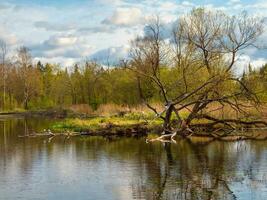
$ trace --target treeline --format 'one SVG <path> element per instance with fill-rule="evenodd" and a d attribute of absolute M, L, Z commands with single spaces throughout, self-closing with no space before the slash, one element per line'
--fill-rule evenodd
<path fill-rule="evenodd" d="M 253 69 L 251 65 L 249 64 L 247 72 L 244 72 L 241 78 L 242 82 L 252 91 L 260 98 L 261 102 L 266 103 L 267 99 L 267 64 L 266 64 L 259 68 Z"/>
<path fill-rule="evenodd" d="M 86 104 L 95 110 L 99 105 L 110 103 L 129 105 L 137 105 L 142 103 L 138 88 L 138 81 L 133 71 L 127 69 L 122 66 L 110 67 L 102 66 L 94 62 L 85 62 L 81 64 L 77 64 L 70 68 L 65 68 L 61 66 L 48 63 L 44 64 L 39 61 L 37 64 L 33 64 L 30 52 L 26 47 L 22 47 L 17 50 L 17 54 L 10 59 L 2 55 L 0 70 L 0 110 L 29 109 L 44 109 L 58 107 L 66 107 L 77 104 Z M 249 70 L 240 77 L 247 86 L 253 91 L 263 100 L 267 100 L 267 63 L 260 68 L 252 70 L 250 65 Z M 177 77 L 182 75 L 175 67 L 165 67 L 161 68 L 161 78 L 167 87 L 176 87 L 178 92 L 180 87 L 175 81 Z M 155 102 L 160 101 L 161 97 L 154 85 L 148 80 L 141 85 L 143 92 L 148 99 Z M 193 84 L 197 84 L 201 74 L 196 75 L 193 71 L 191 75 L 186 78 L 190 84 L 188 87 L 193 87 Z M 223 90 L 230 90 L 234 85 L 229 85 Z"/>
<path fill-rule="evenodd" d="M 1 90 L 0 94 L 1 98 L 1 110 L 12 110 L 16 108 L 31 109 L 41 109 L 55 107 L 62 107 L 77 104 L 88 104 L 94 109 L 103 104 L 111 103 L 129 105 L 135 105 L 143 103 L 139 96 L 137 81 L 132 71 L 126 69 L 121 66 L 113 67 L 104 67 L 94 62 L 86 62 L 80 65 L 76 64 L 71 68 L 65 68 L 60 66 L 47 63 L 43 65 L 40 61 L 33 65 L 29 49 L 22 47 L 17 51 L 16 59 L 13 63 L 9 61 L 1 65 L 1 82 L 0 86 Z M 263 99 L 267 99 L 267 64 L 256 70 L 252 70 L 250 66 L 249 71 L 243 74 L 242 78 L 247 85 L 258 93 Z M 146 94 L 153 101 L 159 101 L 160 95 L 153 90 L 153 84 L 147 82 L 144 89 Z M 171 84 L 173 75 L 177 73 L 174 68 L 165 67 L 163 73 L 166 84 Z M 193 74 L 187 78 L 193 80 L 197 77 Z M 179 86 L 175 86 L 179 91 Z"/>
<path fill-rule="evenodd" d="M 132 105 L 140 103 L 139 95 L 137 93 L 137 85 L 135 80 L 131 74 L 131 72 L 120 67 L 114 67 L 112 68 L 104 67 L 94 62 L 86 62 L 80 65 L 76 64 L 71 68 L 65 68 L 59 65 L 49 64 L 50 63 L 43 64 L 40 62 L 33 64 L 29 50 L 25 46 L 18 49 L 14 62 L 6 61 L 1 63 L 0 68 L 1 72 L 0 77 L 1 82 L 0 85 L 0 110 L 12 110 L 16 108 L 33 109 L 39 109 L 55 107 L 62 107 L 74 104 L 89 104 L 94 110 L 101 104 L 111 103 Z"/>

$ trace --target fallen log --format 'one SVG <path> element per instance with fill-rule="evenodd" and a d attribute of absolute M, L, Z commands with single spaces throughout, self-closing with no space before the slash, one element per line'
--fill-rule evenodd
<path fill-rule="evenodd" d="M 111 136 L 128 137 L 132 137 L 147 136 L 148 131 L 149 133 L 149 128 L 146 126 L 138 124 L 134 124 L 136 125 L 126 126 L 128 127 L 120 126 L 116 126 L 112 125 L 112 127 L 106 127 L 101 129 L 95 130 L 86 130 L 79 132 L 70 132 L 68 131 L 64 132 L 60 132 L 54 133 L 48 129 L 49 130 L 44 130 L 44 132 L 38 133 L 33 132 L 33 133 L 25 135 L 20 135 L 17 137 L 45 137 L 64 136 L 68 137 L 77 136 L 101 136 L 106 137 Z"/>

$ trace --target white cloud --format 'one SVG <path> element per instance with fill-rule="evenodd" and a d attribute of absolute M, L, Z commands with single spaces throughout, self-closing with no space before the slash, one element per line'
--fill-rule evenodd
<path fill-rule="evenodd" d="M 95 0 L 96 2 L 101 4 L 108 5 L 116 5 L 114 6 L 122 5 L 124 3 L 123 0 Z"/>
<path fill-rule="evenodd" d="M 227 3 L 229 4 L 233 4 L 240 3 L 242 1 L 238 0 L 231 0 Z"/>
<path fill-rule="evenodd" d="M 253 69 L 259 68 L 260 67 L 267 63 L 267 58 L 256 58 L 252 59 L 249 55 L 240 55 L 236 61 L 234 68 L 236 73 L 236 74 L 240 75 L 245 71 L 247 72 L 249 63 L 251 65 Z"/>
<path fill-rule="evenodd" d="M 0 40 L 2 40 L 6 42 L 7 44 L 7 45 L 11 46 L 16 44 L 18 41 L 17 37 L 16 36 L 5 29 L 4 26 L 0 26 Z"/>
<path fill-rule="evenodd" d="M 195 4 L 191 2 L 187 1 L 184 1 L 180 4 L 183 6 L 187 7 L 191 7 L 195 6 Z"/>
<path fill-rule="evenodd" d="M 65 67 L 69 67 L 74 65 L 76 63 L 80 61 L 80 59 L 70 58 L 63 57 L 59 56 L 60 57 L 45 58 L 47 57 L 35 57 L 33 61 L 36 63 L 39 61 L 41 61 L 43 63 L 48 63 L 59 64 Z"/>
<path fill-rule="evenodd" d="M 47 41 L 47 45 L 48 44 L 52 46 L 60 46 L 58 47 L 74 45 L 77 42 L 78 38 L 74 36 L 70 35 L 64 36 L 65 35 L 61 36 L 58 36 L 52 37 Z"/>
<path fill-rule="evenodd" d="M 266 1 L 264 2 L 256 3 L 248 5 L 247 8 L 251 7 L 250 8 L 262 9 L 266 9 L 267 7 L 267 2 Z M 265 13 L 265 17 L 267 15 L 266 11 Z"/>
<path fill-rule="evenodd" d="M 254 68 L 258 68 L 263 66 L 263 65 L 267 63 L 267 59 L 265 58 L 260 58 L 252 60 L 251 59 L 251 64 Z"/>
<path fill-rule="evenodd" d="M 110 17 L 106 18 L 103 22 L 103 24 L 112 24 L 120 26 L 130 26 L 137 25 L 141 23 L 142 23 L 143 16 L 142 11 L 138 8 L 119 8 L 115 10 L 115 12 Z"/>
<path fill-rule="evenodd" d="M 161 5 L 160 9 L 167 11 L 166 10 L 168 11 L 171 10 L 175 10 L 173 9 L 177 8 L 178 4 L 177 4 L 173 2 L 163 2 Z"/>
<path fill-rule="evenodd" d="M 159 16 L 160 16 L 160 20 L 164 23 L 169 23 L 175 21 L 181 14 L 189 12 L 190 10 L 196 6 L 194 3 L 188 1 L 184 1 L 180 3 L 176 3 L 173 1 L 156 1 L 154 6 L 153 9 L 149 10 L 146 13 L 146 18 L 151 18 L 151 16 L 155 16 L 155 14 Z"/>
<path fill-rule="evenodd" d="M 9 4 L 6 4 L 0 3 L 0 9 L 1 11 L 12 8 Z"/>
<path fill-rule="evenodd" d="M 107 33 L 111 34 L 115 32 L 116 28 L 117 27 L 109 26 L 111 25 L 101 24 L 99 27 L 99 25 L 92 27 L 82 27 L 77 30 L 77 32 L 84 33 Z"/>
<path fill-rule="evenodd" d="M 107 64 L 116 64 L 123 59 L 127 58 L 129 54 L 130 47 L 128 45 L 124 45 L 124 46 L 115 47 L 111 47 L 106 49 L 103 49 L 98 51 L 92 55 L 91 54 L 90 59 L 94 60 L 106 65 Z"/>
<path fill-rule="evenodd" d="M 80 58 L 85 57 L 90 55 L 93 49 L 94 48 L 90 45 L 87 44 L 89 43 L 85 38 L 81 37 L 77 37 L 72 35 L 55 35 L 37 45 L 32 46 L 29 48 L 33 50 L 32 52 L 35 57 L 43 57 L 50 58 L 57 57 L 76 58 Z"/>
<path fill-rule="evenodd" d="M 65 31 L 74 30 L 76 27 L 72 24 L 56 23 L 50 23 L 46 21 L 37 21 L 33 23 L 36 28 L 42 28 L 46 30 L 47 31 L 56 31 L 61 32 Z"/>

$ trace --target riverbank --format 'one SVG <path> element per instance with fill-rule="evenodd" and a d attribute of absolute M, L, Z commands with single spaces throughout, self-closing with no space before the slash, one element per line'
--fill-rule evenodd
<path fill-rule="evenodd" d="M 20 111 L 0 113 L 0 118 L 24 117 L 28 118 L 43 117 L 54 119 L 56 119 L 53 123 L 45 128 L 56 135 L 61 135 L 74 136 L 78 135 L 89 136 L 119 136 L 136 137 L 147 136 L 152 139 L 158 136 L 162 131 L 162 125 L 163 121 L 155 116 L 151 111 L 139 109 L 131 110 L 122 109 L 114 106 L 112 107 L 109 105 L 108 109 L 103 107 L 97 111 L 89 113 L 83 113 L 68 109 L 56 109 L 32 111 Z M 217 124 L 216 129 L 211 130 L 204 125 L 210 121 L 197 120 L 192 123 L 190 127 L 193 131 L 193 132 L 186 135 L 182 132 L 177 134 L 178 137 L 183 135 L 190 139 L 197 140 L 213 140 L 232 141 L 250 139 L 264 140 L 267 139 L 267 130 L 263 129 L 267 127 L 259 126 L 243 126 L 237 127 L 233 130 L 225 129 L 222 124 Z M 44 131 L 40 133 L 35 133 L 34 131 L 28 135 L 33 138 L 38 135 L 51 136 L 51 134 Z M 182 117 L 186 117 L 187 113 L 185 111 Z M 174 117 L 172 123 L 176 123 Z"/>
<path fill-rule="evenodd" d="M 99 117 L 95 117 L 87 119 L 80 119 L 76 118 L 70 119 L 65 119 L 62 121 L 56 122 L 50 127 L 49 127 L 51 131 L 59 134 L 64 133 L 67 135 L 100 136 L 119 136 L 136 137 L 147 136 L 149 140 L 156 138 L 162 131 L 162 123 L 161 119 L 157 118 L 145 117 L 141 115 L 133 114 L 128 114 L 123 116 Z M 240 128 L 235 130 L 226 130 L 218 127 L 217 131 L 206 131 L 204 130 L 200 131 L 199 129 L 195 128 L 193 133 L 189 134 L 186 138 L 193 141 L 213 141 L 211 140 L 230 141 L 245 140 L 249 139 L 258 140 L 267 140 L 267 129 L 263 127 Z M 185 137 L 182 133 L 179 132 L 176 137 Z"/>
<path fill-rule="evenodd" d="M 81 117 L 81 114 L 71 112 L 70 110 L 64 109 L 53 108 L 53 109 L 35 110 L 24 110 L 22 109 L 10 111 L 4 111 L 0 112 L 0 120 L 1 118 L 18 117 L 45 117 L 52 118 L 63 119 L 69 117 Z"/>
<path fill-rule="evenodd" d="M 104 136 L 114 135 L 123 136 L 144 136 L 152 132 L 159 132 L 161 128 L 162 121 L 160 119 L 156 118 L 153 119 L 151 115 L 143 115 L 135 113 L 131 113 L 121 116 L 106 116 L 92 117 L 83 119 L 79 118 L 68 118 L 58 122 L 56 122 L 49 128 L 54 132 L 71 132 L 80 133 L 83 135 L 89 135 L 93 136 L 97 135 Z"/>

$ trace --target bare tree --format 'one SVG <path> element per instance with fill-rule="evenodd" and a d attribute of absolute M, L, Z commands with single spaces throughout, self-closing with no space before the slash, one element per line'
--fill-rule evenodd
<path fill-rule="evenodd" d="M 206 67 L 210 74 L 215 71 L 216 67 L 215 63 L 223 57 L 227 56 L 229 57 L 225 63 L 225 70 L 226 72 L 230 71 L 233 67 L 236 61 L 237 56 L 240 51 L 250 46 L 254 46 L 257 39 L 263 32 L 263 20 L 255 17 L 250 17 L 246 12 L 242 12 L 239 16 L 229 16 L 224 13 L 220 11 L 215 12 L 207 11 L 201 8 L 193 10 L 189 15 L 180 19 L 180 24 L 183 28 L 182 38 L 184 36 L 185 41 L 191 43 L 195 48 L 195 54 L 201 57 L 199 59 L 202 63 L 202 65 Z"/>
<path fill-rule="evenodd" d="M 0 40 L 0 48 L 1 54 L 0 52 L 1 60 L 2 71 L 3 81 L 3 109 L 5 109 L 6 91 L 6 75 L 7 77 L 6 72 L 6 57 L 8 52 L 6 43 L 4 42 L 6 41 Z"/>
<path fill-rule="evenodd" d="M 28 109 L 28 104 L 32 96 L 36 95 L 40 91 L 40 87 L 38 79 L 40 79 L 39 74 L 37 69 L 32 66 L 32 58 L 29 50 L 27 47 L 21 46 L 17 51 L 17 62 L 19 73 L 19 78 L 22 84 L 21 84 L 20 88 L 22 88 L 23 94 L 23 104 L 25 109 Z"/>
<path fill-rule="evenodd" d="M 229 128 L 233 129 L 233 124 L 262 124 L 267 125 L 267 123 L 260 121 L 252 121 L 248 122 L 241 119 L 218 119 L 210 114 L 227 106 L 238 114 L 248 115 L 245 108 L 249 105 L 260 103 L 258 98 L 239 78 L 235 77 L 232 71 L 238 55 L 240 51 L 250 46 L 255 46 L 256 39 L 263 33 L 263 21 L 257 18 L 250 17 L 244 12 L 237 16 L 229 16 L 222 12 L 218 11 L 214 12 L 200 8 L 194 10 L 186 16 L 179 19 L 173 30 L 173 37 L 171 43 L 167 42 L 163 36 L 163 29 L 158 18 L 151 24 L 146 27 L 146 33 L 144 37 L 139 37 L 133 42 L 131 54 L 132 59 L 129 62 L 123 61 L 124 66 L 136 73 L 140 95 L 148 107 L 156 113 L 163 121 L 164 136 L 160 139 L 167 137 L 174 137 L 178 130 L 185 134 L 192 132 L 192 121 L 198 119 L 205 119 L 209 121 L 205 126 L 212 127 L 216 124 L 220 123 Z M 142 81 L 145 79 L 149 80 L 157 87 L 166 108 L 161 112 L 158 111 L 150 105 L 142 90 Z M 171 85 L 165 84 L 160 74 L 167 65 L 178 73 L 171 75 L 170 79 L 176 79 Z M 172 125 L 171 118 L 173 112 L 176 116 L 178 121 L 175 126 Z M 181 115 L 181 111 L 186 109 L 189 111 L 188 117 L 182 119 Z M 207 108 L 214 103 L 221 105 L 213 111 Z M 229 85 L 233 88 L 224 89 Z"/>

